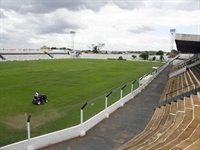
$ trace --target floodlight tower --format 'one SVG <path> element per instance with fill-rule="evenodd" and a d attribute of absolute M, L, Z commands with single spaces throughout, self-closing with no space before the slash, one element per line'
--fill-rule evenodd
<path fill-rule="evenodd" d="M 70 31 L 71 37 L 71 50 L 74 51 L 75 51 L 74 48 L 74 39 L 75 31 Z"/>
<path fill-rule="evenodd" d="M 171 48 L 170 46 L 171 50 L 173 50 L 173 44 L 174 42 L 176 29 L 170 29 L 171 37 Z"/>

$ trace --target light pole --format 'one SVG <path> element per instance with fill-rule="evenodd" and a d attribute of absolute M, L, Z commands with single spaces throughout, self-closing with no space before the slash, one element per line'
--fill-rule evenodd
<path fill-rule="evenodd" d="M 74 39 L 75 31 L 70 31 L 71 37 L 71 50 L 75 52 L 74 47 Z"/>
<path fill-rule="evenodd" d="M 171 37 L 171 50 L 173 50 L 173 46 L 174 40 L 176 29 L 170 29 Z"/>

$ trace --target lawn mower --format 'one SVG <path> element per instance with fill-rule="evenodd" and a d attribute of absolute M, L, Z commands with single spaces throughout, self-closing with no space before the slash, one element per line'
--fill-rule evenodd
<path fill-rule="evenodd" d="M 44 104 L 48 102 L 47 97 L 46 95 L 39 95 L 38 97 L 36 96 L 35 95 L 32 101 L 33 104 L 37 105 Z"/>

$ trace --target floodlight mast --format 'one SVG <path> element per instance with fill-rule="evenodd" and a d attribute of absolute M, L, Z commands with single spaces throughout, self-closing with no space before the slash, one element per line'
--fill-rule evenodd
<path fill-rule="evenodd" d="M 70 31 L 71 37 L 71 50 L 74 51 L 75 54 L 74 45 L 74 39 L 75 31 Z"/>
<path fill-rule="evenodd" d="M 171 48 L 170 46 L 171 50 L 173 50 L 174 47 L 173 46 L 175 37 L 176 29 L 170 29 L 171 37 Z"/>

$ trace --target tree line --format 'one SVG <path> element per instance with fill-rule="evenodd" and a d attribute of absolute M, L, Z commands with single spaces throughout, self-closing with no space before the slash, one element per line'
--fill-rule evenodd
<path fill-rule="evenodd" d="M 144 60 L 148 60 L 150 54 L 151 56 L 152 54 L 148 52 L 143 52 L 141 53 L 140 53 L 139 57 L 143 59 Z M 179 52 L 175 50 L 170 50 L 172 51 L 166 54 L 167 56 L 168 54 L 168 57 L 171 57 L 169 58 L 174 57 L 178 54 L 179 54 Z M 160 50 L 157 52 L 153 54 L 161 56 L 159 57 L 160 61 L 163 61 L 164 59 L 163 54 L 164 56 L 164 52 L 161 50 Z M 134 60 L 137 56 L 136 55 L 132 55 L 132 57 Z M 152 61 L 155 61 L 156 59 L 155 55 L 152 59 Z"/>

